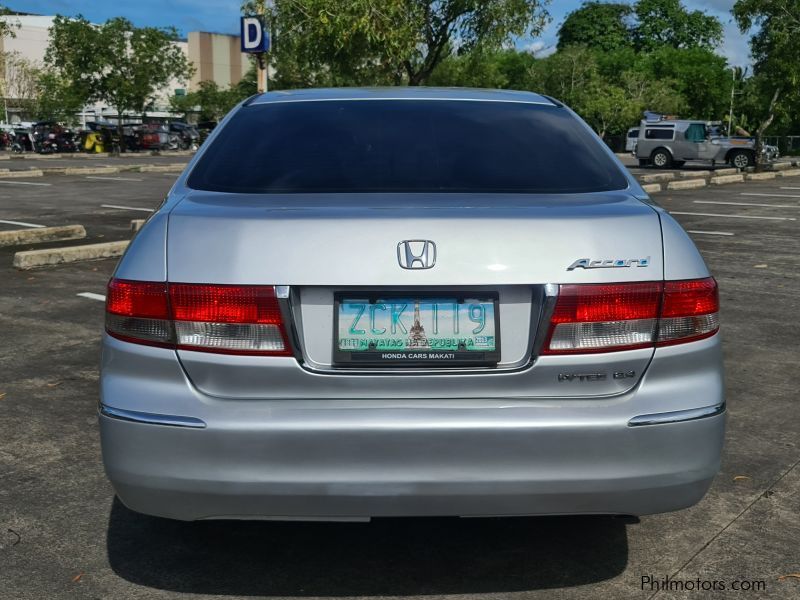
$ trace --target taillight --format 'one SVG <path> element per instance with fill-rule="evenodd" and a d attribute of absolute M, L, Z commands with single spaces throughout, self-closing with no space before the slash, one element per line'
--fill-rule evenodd
<path fill-rule="evenodd" d="M 719 308 L 718 286 L 713 278 L 699 280 L 669 281 L 664 283 L 664 296 L 659 325 L 657 345 L 668 345 L 692 341 L 709 337 L 719 330 L 718 314 Z"/>
<path fill-rule="evenodd" d="M 253 286 L 142 282 L 114 279 L 108 284 L 106 323 L 106 329 L 110 335 L 131 342 L 208 352 L 235 354 L 287 355 L 291 353 L 274 286 Z"/>
<path fill-rule="evenodd" d="M 717 285 L 713 278 L 699 280 L 612 284 L 561 285 L 551 321 L 550 328 L 542 354 L 594 353 L 635 349 L 688 342 L 711 336 L 718 330 L 718 313 L 719 307 Z"/>

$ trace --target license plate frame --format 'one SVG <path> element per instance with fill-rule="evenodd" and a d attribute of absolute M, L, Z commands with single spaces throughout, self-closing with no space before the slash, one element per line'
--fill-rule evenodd
<path fill-rule="evenodd" d="M 334 366 L 356 368 L 382 368 L 413 367 L 443 368 L 452 367 L 496 367 L 501 359 L 501 348 L 499 302 L 499 294 L 495 291 L 460 291 L 456 292 L 444 290 L 433 292 L 413 292 L 391 291 L 387 292 L 361 291 L 339 291 L 334 293 L 332 344 L 332 361 Z M 486 303 L 491 302 L 493 306 L 494 338 L 494 351 L 456 350 L 405 349 L 348 351 L 339 348 L 339 338 L 340 304 L 345 300 L 363 300 L 369 303 L 380 301 L 403 300 L 447 299 L 454 298 L 460 303 L 470 300 Z"/>

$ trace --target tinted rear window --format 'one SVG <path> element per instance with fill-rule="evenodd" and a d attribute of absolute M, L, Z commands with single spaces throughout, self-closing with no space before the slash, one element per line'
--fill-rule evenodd
<path fill-rule="evenodd" d="M 674 129 L 670 128 L 661 128 L 657 129 L 646 129 L 645 134 L 646 139 L 652 139 L 669 140 L 673 139 Z"/>
<path fill-rule="evenodd" d="M 404 192 L 469 192 L 568 193 L 622 189 L 628 186 L 626 178 L 598 141 L 564 108 L 529 104 L 467 101 L 371 100 L 367 101 L 336 101 L 292 102 L 246 106 L 237 112 L 202 156 L 187 180 L 189 187 L 202 190 L 247 193 Z"/>

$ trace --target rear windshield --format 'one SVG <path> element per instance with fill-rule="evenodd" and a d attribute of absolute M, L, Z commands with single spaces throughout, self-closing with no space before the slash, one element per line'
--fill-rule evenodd
<path fill-rule="evenodd" d="M 238 111 L 219 133 L 190 174 L 187 186 L 199 190 L 245 193 L 363 193 L 368 192 L 571 193 L 625 189 L 627 180 L 594 136 L 564 108 L 531 104 L 469 101 L 393 100 L 346 101 L 280 102 L 247 106 Z"/>

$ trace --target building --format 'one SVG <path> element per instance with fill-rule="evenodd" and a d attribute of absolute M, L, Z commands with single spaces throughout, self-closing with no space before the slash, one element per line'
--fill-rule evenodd
<path fill-rule="evenodd" d="M 169 109 L 169 99 L 173 96 L 196 90 L 201 81 L 212 81 L 222 88 L 237 84 L 251 66 L 247 55 L 240 52 L 240 36 L 205 32 L 189 32 L 188 39 L 175 42 L 186 55 L 195 72 L 190 81 L 173 80 L 156 94 L 155 109 L 164 117 Z M 0 19 L 14 25 L 15 37 L 0 38 L 0 56 L 5 57 L 10 54 L 35 66 L 42 67 L 49 40 L 49 31 L 55 17 L 29 14 L 1 15 Z M 28 116 L 15 104 L 14 85 L 9 85 L 10 75 L 7 62 L 0 61 L 0 75 L 5 114 L 0 113 L 0 120 L 9 123 L 22 121 Z M 87 106 L 78 116 L 82 122 L 101 119 L 116 119 L 116 110 L 101 103 Z"/>

